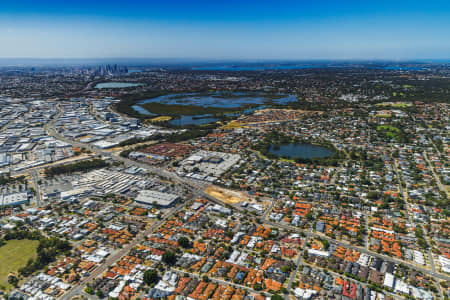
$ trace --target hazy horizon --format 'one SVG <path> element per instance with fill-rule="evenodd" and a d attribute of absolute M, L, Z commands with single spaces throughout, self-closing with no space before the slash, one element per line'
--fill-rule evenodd
<path fill-rule="evenodd" d="M 365 65 L 378 64 L 383 65 L 409 64 L 414 65 L 431 64 L 450 64 L 450 59 L 420 59 L 422 58 L 403 60 L 375 59 L 306 59 L 300 60 L 278 59 L 213 59 L 191 58 L 128 58 L 122 57 L 112 58 L 4 58 L 0 57 L 0 67 L 66 67 L 89 66 L 112 64 L 125 65 L 132 67 L 183 67 L 214 66 L 234 66 L 253 65 L 257 66 L 280 65 L 324 65 L 333 66 L 356 65 L 360 64 Z"/>

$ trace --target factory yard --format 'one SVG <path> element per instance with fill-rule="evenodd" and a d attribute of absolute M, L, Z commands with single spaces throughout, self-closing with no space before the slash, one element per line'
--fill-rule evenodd
<path fill-rule="evenodd" d="M 359 67 L 340 70 L 323 69 L 261 74 L 250 72 L 238 74 L 158 71 L 114 75 L 117 82 L 142 83 L 125 89 L 96 89 L 92 87 L 100 76 L 106 81 L 114 80 L 89 70 L 35 77 L 39 72 L 26 74 L 42 83 L 38 86 L 11 73 L 0 75 L 0 239 L 8 240 L 0 249 L 0 298 L 7 292 L 11 300 L 68 300 L 78 296 L 90 299 L 247 300 L 348 300 L 445 299 L 450 296 L 449 153 L 449 103 L 406 96 L 396 100 L 392 93 L 428 92 L 420 89 L 423 82 L 432 87 L 436 76 L 443 80 L 450 72 L 442 68 L 431 74 L 363 69 Z M 155 91 L 177 95 L 175 101 L 184 102 L 185 92 L 197 93 L 204 88 L 219 92 L 241 90 L 242 94 L 265 93 L 293 96 L 293 104 L 254 110 L 221 119 L 221 124 L 203 124 L 197 127 L 173 127 L 167 122 L 147 122 L 156 116 L 127 115 L 124 111 L 138 95 L 155 97 Z M 286 155 L 271 155 L 270 150 L 304 144 L 333 149 L 333 155 L 286 159 Z M 60 91 L 64 96 L 48 98 L 55 79 L 66 89 Z M 78 82 L 86 82 L 76 97 L 63 93 Z M 10 272 L 21 280 L 15 289 L 7 283 Z M 450 93 L 442 84 L 439 99 Z M 36 242 L 17 239 L 25 237 L 41 241 L 38 250 Z M 33 90 L 42 86 L 47 87 L 38 94 Z M 28 264 L 29 259 L 37 256 L 35 263 Z"/>
<path fill-rule="evenodd" d="M 180 175 L 199 180 L 210 181 L 210 182 L 214 181 L 221 175 L 231 168 L 237 165 L 240 160 L 240 155 L 236 154 L 222 153 L 224 152 L 206 151 L 201 150 L 181 161 L 177 170 Z"/>

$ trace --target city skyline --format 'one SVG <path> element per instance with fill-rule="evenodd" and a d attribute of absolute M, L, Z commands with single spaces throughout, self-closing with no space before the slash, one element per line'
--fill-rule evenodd
<path fill-rule="evenodd" d="M 450 38 L 450 1 L 271 0 L 146 0 L 2 0 L 0 8 L 0 299 L 17 300 L 346 300 L 450 299 Z"/>

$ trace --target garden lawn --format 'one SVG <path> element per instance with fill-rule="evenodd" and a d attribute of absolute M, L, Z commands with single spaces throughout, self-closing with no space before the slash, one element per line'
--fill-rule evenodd
<path fill-rule="evenodd" d="M 0 247 L 0 286 L 6 287 L 7 290 L 11 287 L 8 283 L 8 277 L 9 273 L 14 272 L 17 274 L 17 271 L 21 268 L 25 266 L 30 258 L 36 259 L 37 255 L 37 248 L 40 241 L 28 240 L 9 240 L 5 245 Z"/>

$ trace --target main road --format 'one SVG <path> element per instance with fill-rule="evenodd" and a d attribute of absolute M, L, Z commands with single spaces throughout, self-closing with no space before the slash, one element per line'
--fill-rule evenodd
<path fill-rule="evenodd" d="M 36 207 L 40 207 L 41 203 L 41 196 L 39 182 L 39 174 L 37 170 L 36 169 L 32 169 L 30 172 L 30 179 L 32 180 L 35 192 L 36 198 Z"/>
<path fill-rule="evenodd" d="M 433 271 L 413 264 L 405 261 L 388 256 L 376 253 L 366 249 L 362 247 L 357 246 L 330 238 L 328 236 L 312 232 L 307 232 L 306 235 L 308 237 L 314 237 L 328 240 L 329 242 L 334 243 L 340 246 L 358 251 L 362 253 L 365 253 L 371 256 L 375 257 L 398 264 L 402 264 L 411 268 L 429 275 L 440 279 L 450 281 L 450 276 Z M 268 225 L 285 229 L 293 231 L 298 230 L 297 228 L 292 226 L 275 223 L 268 221 L 263 222 Z"/>
<path fill-rule="evenodd" d="M 424 158 L 428 165 L 438 186 L 441 191 L 449 196 L 448 192 L 446 188 L 442 183 L 439 176 L 436 173 L 433 165 L 429 159 L 427 154 L 424 150 L 423 154 Z"/>
<path fill-rule="evenodd" d="M 97 155 L 104 156 L 123 163 L 126 166 L 138 167 L 160 176 L 171 180 L 175 183 L 185 187 L 196 195 L 225 206 L 231 206 L 238 210 L 244 211 L 244 209 L 237 205 L 232 205 L 226 204 L 204 192 L 202 186 L 197 184 L 191 180 L 178 176 L 176 173 L 167 171 L 163 169 L 154 167 L 147 164 L 135 161 L 130 159 L 92 146 L 88 144 L 78 142 L 67 138 L 63 136 L 53 127 L 54 123 L 62 113 L 61 110 L 56 117 L 44 126 L 44 127 L 48 134 L 59 140 L 63 141 L 77 147 L 86 149 Z"/>
<path fill-rule="evenodd" d="M 174 207 L 167 212 L 162 218 L 148 227 L 145 231 L 141 232 L 134 238 L 132 242 L 109 257 L 86 278 L 85 278 L 81 284 L 73 287 L 62 296 L 61 299 L 66 300 L 70 299 L 75 296 L 81 294 L 86 283 L 87 283 L 94 279 L 107 270 L 111 266 L 116 262 L 126 255 L 136 246 L 147 236 L 158 228 L 165 221 L 184 207 L 185 203 L 180 203 L 179 205 Z"/>
<path fill-rule="evenodd" d="M 48 134 L 60 140 L 81 148 L 85 148 L 98 155 L 104 156 L 123 163 L 126 166 L 131 166 L 138 167 L 151 172 L 159 176 L 165 177 L 182 186 L 191 191 L 193 195 L 204 198 L 218 204 L 225 206 L 230 206 L 239 211 L 247 211 L 238 205 L 230 205 L 204 192 L 202 187 L 190 180 L 182 178 L 175 173 L 167 171 L 161 168 L 158 168 L 123 157 L 105 151 L 87 144 L 82 143 L 68 139 L 57 132 L 53 126 L 55 122 L 63 112 L 61 111 L 50 122 L 46 124 L 45 128 Z M 314 237 L 319 237 L 347 248 L 351 249 L 398 264 L 402 264 L 411 268 L 429 275 L 435 278 L 450 281 L 450 276 L 436 272 L 435 270 L 429 270 L 407 262 L 388 256 L 376 253 L 364 248 L 356 246 L 329 238 L 329 237 L 308 231 L 306 235 L 307 238 Z M 137 237 L 129 246 L 123 249 L 118 253 L 112 256 L 85 281 L 86 283 L 100 274 L 119 259 L 140 241 L 140 239 L 157 228 L 164 219 L 155 224 Z M 299 229 L 293 226 L 270 222 L 263 217 L 260 221 L 268 225 L 281 228 L 295 232 Z M 77 295 L 70 291 L 66 295 Z M 78 286 L 75 290 L 80 290 L 82 286 Z M 65 295 L 63 299 L 70 299 Z"/>

